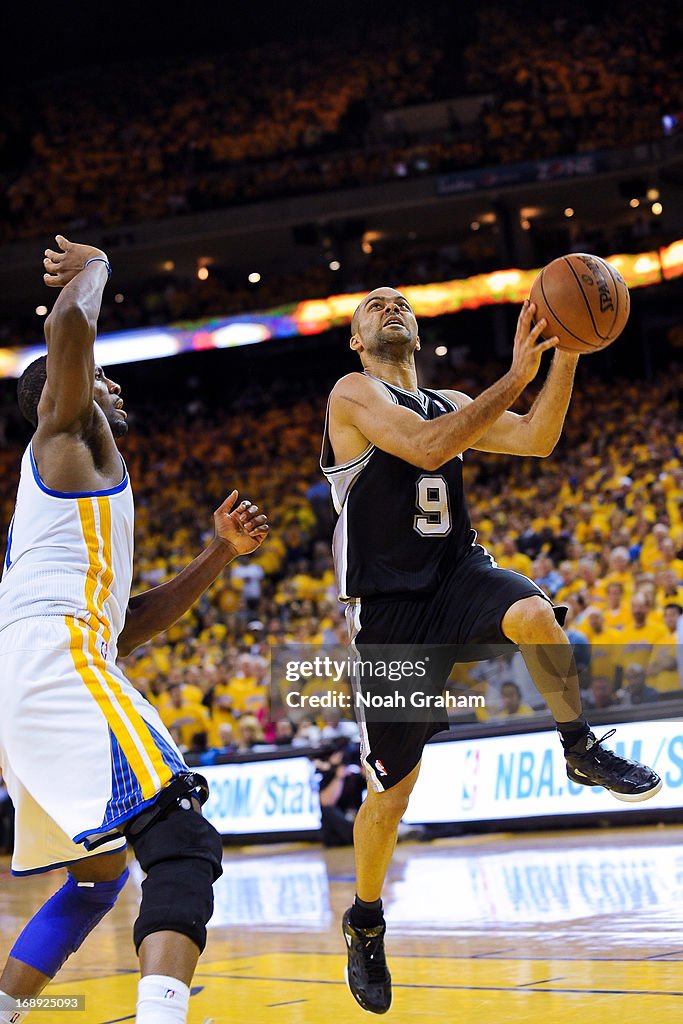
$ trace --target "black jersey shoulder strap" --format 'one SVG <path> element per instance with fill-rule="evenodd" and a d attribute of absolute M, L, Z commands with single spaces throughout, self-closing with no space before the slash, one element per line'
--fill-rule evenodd
<path fill-rule="evenodd" d="M 433 389 L 421 388 L 420 390 L 427 395 L 441 407 L 445 408 L 445 411 L 449 412 L 458 410 L 458 405 L 451 399 L 446 396 L 441 392 Z"/>

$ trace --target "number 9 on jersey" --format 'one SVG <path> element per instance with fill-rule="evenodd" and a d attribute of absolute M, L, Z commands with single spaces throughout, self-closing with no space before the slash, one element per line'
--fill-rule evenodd
<path fill-rule="evenodd" d="M 424 475 L 419 478 L 416 487 L 416 503 L 419 513 L 414 516 L 414 529 L 421 535 L 426 537 L 447 535 L 451 529 L 451 520 L 448 496 L 448 490 L 445 478 L 440 475 Z"/>

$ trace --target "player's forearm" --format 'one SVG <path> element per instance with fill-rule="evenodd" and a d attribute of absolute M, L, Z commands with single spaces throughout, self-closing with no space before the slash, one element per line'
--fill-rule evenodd
<path fill-rule="evenodd" d="M 129 601 L 125 625 L 119 637 L 118 649 L 121 656 L 125 656 L 141 644 L 173 625 L 197 600 L 236 556 L 235 548 L 216 537 L 208 547 L 173 579 L 144 593 L 132 597 Z"/>
<path fill-rule="evenodd" d="M 79 273 L 62 288 L 51 312 L 45 322 L 45 334 L 49 351 L 51 342 L 65 337 L 72 343 L 79 342 L 85 346 L 94 344 L 103 291 L 108 278 L 107 266 L 104 262 L 97 260 Z"/>
<path fill-rule="evenodd" d="M 525 418 L 533 446 L 540 454 L 549 455 L 555 447 L 560 437 L 571 397 L 576 368 L 579 356 L 573 353 L 556 351 L 547 378 L 543 387 Z"/>
<path fill-rule="evenodd" d="M 474 445 L 490 427 L 518 398 L 526 385 L 526 381 L 510 371 L 484 392 L 462 409 L 424 424 L 423 439 L 426 469 L 437 469 L 442 465 Z"/>

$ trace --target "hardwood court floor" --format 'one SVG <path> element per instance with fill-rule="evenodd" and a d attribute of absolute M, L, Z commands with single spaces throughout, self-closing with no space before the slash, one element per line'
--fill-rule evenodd
<path fill-rule="evenodd" d="M 605 1024 L 674 1024 L 683 1015 L 683 827 L 662 827 L 479 837 L 399 844 L 386 895 L 389 960 L 394 980 L 394 1006 L 386 1019 L 399 1024 L 442 1022 L 567 1024 L 569 1020 L 598 1020 Z M 343 981 L 344 954 L 338 922 L 353 893 L 351 850 L 324 851 L 304 844 L 227 850 L 207 949 L 194 980 L 190 1024 L 333 1024 L 371 1019 L 352 1001 Z M 30 1024 L 111 1024 L 134 1019 L 137 972 L 129 933 L 139 897 L 139 873 L 136 869 L 115 909 L 67 965 L 46 994 L 84 994 L 87 1000 L 84 1012 L 37 1012 L 29 1016 Z M 4 958 L 23 922 L 61 882 L 62 872 L 28 879 L 9 879 L 7 860 L 0 861 L 0 955 Z"/>

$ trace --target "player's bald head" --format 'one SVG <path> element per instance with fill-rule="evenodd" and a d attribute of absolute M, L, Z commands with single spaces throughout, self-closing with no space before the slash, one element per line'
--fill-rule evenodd
<path fill-rule="evenodd" d="M 351 336 L 354 337 L 358 335 L 360 324 L 360 316 L 364 308 L 375 296 L 388 297 L 394 296 L 404 298 L 400 292 L 390 286 L 382 286 L 369 292 L 361 301 L 356 308 L 353 314 L 351 324 Z"/>

